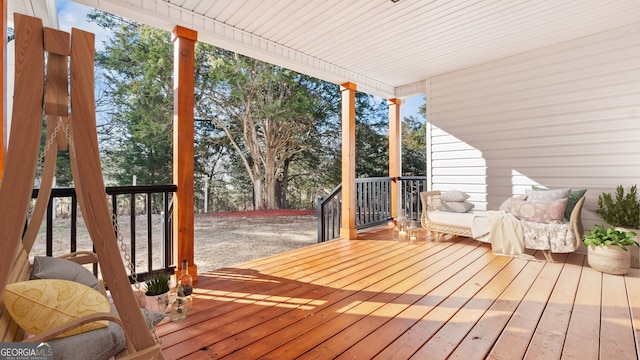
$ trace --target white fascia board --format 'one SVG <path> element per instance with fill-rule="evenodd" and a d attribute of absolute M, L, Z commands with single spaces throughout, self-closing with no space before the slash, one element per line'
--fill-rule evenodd
<path fill-rule="evenodd" d="M 329 63 L 322 60 L 288 48 L 271 41 L 229 26 L 198 14 L 159 0 L 146 0 L 138 6 L 130 5 L 127 1 L 117 0 L 72 0 L 79 3 L 116 14 L 126 14 L 127 18 L 165 30 L 172 31 L 176 25 L 183 26 L 198 32 L 198 40 L 263 61 L 280 66 L 314 77 L 337 84 L 351 82 L 357 84 L 357 90 L 387 99 L 396 97 L 396 89 L 392 86 L 361 75 L 355 72 Z"/>
<path fill-rule="evenodd" d="M 397 87 L 395 92 L 397 97 L 400 98 L 408 97 L 416 95 L 425 94 L 426 92 L 426 81 L 424 80 L 413 83 L 404 85 Z"/>

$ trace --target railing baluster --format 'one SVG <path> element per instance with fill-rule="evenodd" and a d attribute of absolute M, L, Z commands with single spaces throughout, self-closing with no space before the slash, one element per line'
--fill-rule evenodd
<path fill-rule="evenodd" d="M 46 231 L 46 236 L 47 238 L 51 237 L 52 239 L 53 235 L 53 211 L 52 213 L 53 208 L 51 199 L 50 197 L 47 207 L 46 220 L 47 218 Z M 53 246 L 52 241 L 50 242 L 47 241 L 46 248 L 46 252 L 47 256 L 52 256 L 53 250 Z M 72 248 L 71 252 L 75 251 Z"/>
<path fill-rule="evenodd" d="M 391 198 L 391 181 L 392 177 L 380 177 L 376 178 L 362 178 L 356 179 L 356 228 L 360 229 L 383 224 L 392 219 Z M 337 185 L 327 196 L 318 198 L 318 243 L 340 237 L 339 232 L 341 220 L 341 185 Z M 420 192 L 426 190 L 426 177 L 422 176 L 398 177 L 399 185 L 401 190 L 400 205 L 406 216 L 415 221 L 419 221 L 421 214 L 421 203 L 419 197 Z"/>
<path fill-rule="evenodd" d="M 135 218 L 136 220 L 135 206 L 136 196 L 133 192 L 130 196 L 130 238 L 130 246 L 131 260 L 132 264 L 136 264 L 136 223 Z M 151 267 L 149 264 L 147 267 L 147 271 L 151 272 Z"/>
<path fill-rule="evenodd" d="M 152 223 L 151 198 L 152 198 L 151 194 L 146 194 L 146 202 L 147 224 L 147 260 L 150 268 L 150 272 L 153 268 L 153 260 L 152 256 L 153 252 L 152 251 L 153 247 L 152 234 Z"/>
<path fill-rule="evenodd" d="M 153 200 L 153 194 L 160 194 L 164 196 L 164 207 L 162 232 L 163 246 L 161 259 L 163 263 L 161 269 L 169 270 L 174 268 L 171 263 L 173 255 L 172 250 L 172 217 L 171 196 L 176 190 L 176 185 L 151 185 L 147 186 L 135 186 L 109 187 L 105 188 L 106 196 L 110 197 L 112 212 L 117 218 L 118 212 L 118 195 L 128 195 L 131 200 L 130 208 L 131 230 L 131 248 L 129 249 L 132 262 L 135 264 L 135 242 L 136 232 L 135 228 L 136 218 L 135 206 L 136 194 L 146 195 L 147 219 L 148 228 L 147 230 L 148 261 L 147 271 L 160 270 L 160 269 L 153 269 L 152 257 L 153 253 L 153 214 L 152 210 Z M 61 250 L 53 247 L 53 212 L 56 211 L 52 205 L 55 198 L 71 198 L 70 213 L 70 251 L 77 251 L 77 229 L 78 209 L 77 198 L 74 188 L 53 188 L 51 194 L 47 210 L 46 223 L 45 254 L 50 257 L 57 251 Z M 33 189 L 32 194 L 33 199 L 37 198 L 38 189 Z M 94 265 L 94 274 L 98 274 L 98 266 Z M 146 272 L 137 273 L 143 279 Z"/>

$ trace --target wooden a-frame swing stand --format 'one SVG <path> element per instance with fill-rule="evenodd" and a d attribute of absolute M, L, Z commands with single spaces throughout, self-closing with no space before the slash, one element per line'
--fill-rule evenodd
<path fill-rule="evenodd" d="M 15 14 L 16 70 L 11 136 L 6 156 L 4 177 L 0 189 L 0 296 L 8 283 L 28 279 L 28 254 L 32 246 L 49 198 L 58 149 L 67 147 L 65 135 L 68 118 L 70 159 L 77 197 L 89 234 L 93 242 L 104 281 L 109 288 L 120 318 L 114 320 L 122 326 L 127 339 L 127 353 L 121 358 L 142 359 L 163 359 L 160 347 L 149 329 L 132 288 L 121 257 L 107 201 L 100 163 L 96 127 L 94 89 L 94 34 L 72 28 L 71 34 L 43 27 L 40 19 Z M 47 122 L 47 141 L 40 194 L 32 215 L 27 231 L 23 234 L 38 162 L 43 113 L 43 103 Z M 23 332 L 7 319 L 6 311 L 0 309 L 3 316 L 0 331 L 1 339 L 16 337 L 13 341 L 20 341 Z M 48 53 L 46 87 L 44 56 L 45 49 Z M 47 341 L 41 335 L 24 341 Z M 79 320 L 77 326 L 95 320 Z M 108 318 L 113 315 L 104 313 L 102 318 Z M 68 97 L 72 113 L 68 113 Z"/>

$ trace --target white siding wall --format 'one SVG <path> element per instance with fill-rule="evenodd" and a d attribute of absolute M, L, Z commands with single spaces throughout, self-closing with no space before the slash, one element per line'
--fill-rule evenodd
<path fill-rule="evenodd" d="M 612 191 L 618 185 L 640 184 L 640 23 L 625 27 L 431 78 L 427 83 L 427 118 L 431 125 L 428 134 L 432 189 L 459 189 L 468 191 L 479 208 L 495 209 L 512 193 L 523 193 L 523 189 L 533 184 L 556 187 L 588 188 L 583 219 L 587 228 L 600 221 L 594 211 L 598 195 L 604 191 Z"/>

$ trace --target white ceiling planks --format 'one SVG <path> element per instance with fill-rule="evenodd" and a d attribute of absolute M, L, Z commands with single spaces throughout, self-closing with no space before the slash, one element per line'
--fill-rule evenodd
<path fill-rule="evenodd" d="M 634 23 L 640 22 L 640 1 L 634 0 L 401 0 L 396 3 L 384 0 L 72 0 L 167 30 L 179 25 L 197 30 L 199 40 L 333 82 L 340 83 L 349 81 L 358 84 L 358 89 L 386 98 L 424 93 L 427 79 L 434 76 Z"/>

